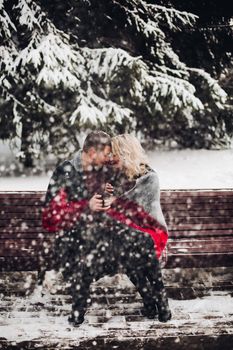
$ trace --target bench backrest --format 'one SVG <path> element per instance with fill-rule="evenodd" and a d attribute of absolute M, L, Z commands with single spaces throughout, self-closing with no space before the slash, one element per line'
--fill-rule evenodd
<path fill-rule="evenodd" d="M 181 267 L 200 267 L 233 266 L 233 189 L 231 190 L 167 190 L 161 191 L 161 205 L 169 230 L 168 257 L 166 268 Z M 39 266 L 39 261 L 40 253 L 46 254 L 46 250 L 52 240 L 54 240 L 55 235 L 47 232 L 41 227 L 41 212 L 43 204 L 45 192 L 0 192 L 0 271 L 24 271 L 37 270 Z"/>

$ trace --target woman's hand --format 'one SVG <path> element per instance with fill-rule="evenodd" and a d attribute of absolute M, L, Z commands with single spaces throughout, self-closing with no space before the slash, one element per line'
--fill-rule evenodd
<path fill-rule="evenodd" d="M 114 190 L 114 188 L 110 183 L 106 183 L 105 186 L 105 191 L 109 193 L 109 194 L 113 194 Z"/>

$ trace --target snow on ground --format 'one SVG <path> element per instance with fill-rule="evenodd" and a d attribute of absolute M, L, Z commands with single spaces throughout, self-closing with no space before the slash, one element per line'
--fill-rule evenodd
<path fill-rule="evenodd" d="M 66 315 L 53 316 L 46 310 L 43 307 L 36 316 L 28 311 L 20 311 L 20 307 L 28 305 L 32 307 L 35 302 L 34 297 L 21 298 L 17 297 L 17 308 L 11 310 L 8 317 L 0 320 L 0 330 L 5 339 L 9 341 L 24 341 L 39 338 L 44 338 L 60 340 L 74 340 L 78 341 L 84 338 L 93 339 L 98 336 L 107 337 L 110 331 L 117 331 L 122 332 L 124 329 L 128 331 L 139 331 L 144 332 L 152 327 L 157 331 L 171 336 L 175 331 L 185 335 L 190 334 L 200 333 L 201 328 L 204 334 L 208 334 L 212 335 L 213 331 L 216 327 L 218 322 L 222 322 L 222 327 L 225 327 L 224 321 L 232 321 L 233 298 L 223 292 L 219 292 L 210 296 L 206 297 L 189 300 L 180 300 L 170 299 L 170 306 L 174 317 L 167 323 L 165 328 L 156 320 L 150 320 L 142 317 L 140 321 L 126 322 L 124 316 L 111 316 L 108 320 L 101 324 L 97 324 L 93 323 L 93 316 L 87 311 L 85 322 L 79 328 L 74 328 L 68 324 Z M 50 296 L 43 296 L 45 305 L 51 303 Z M 70 308 L 67 304 L 63 310 L 67 309 L 69 311 Z M 191 322 L 188 327 L 188 319 Z"/>
<path fill-rule="evenodd" d="M 184 150 L 162 151 L 158 151 L 150 152 L 149 155 L 153 168 L 157 170 L 160 178 L 160 185 L 162 189 L 194 189 L 201 188 L 199 189 L 218 188 L 233 188 L 233 149 L 223 150 L 206 150 Z"/>
<path fill-rule="evenodd" d="M 233 188 L 233 149 L 223 150 L 193 150 L 187 149 L 185 150 L 157 151 L 149 152 L 148 154 L 152 167 L 157 170 L 159 176 L 161 189 L 188 189 Z M 40 176 L 2 177 L 0 181 L 0 191 L 35 190 L 46 190 L 49 180 L 49 175 L 44 175 Z"/>

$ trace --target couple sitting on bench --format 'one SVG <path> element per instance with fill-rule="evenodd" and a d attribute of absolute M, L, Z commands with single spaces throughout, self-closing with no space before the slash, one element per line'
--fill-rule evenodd
<path fill-rule="evenodd" d="M 152 319 L 158 316 L 159 321 L 166 322 L 171 319 L 171 315 L 162 277 L 159 259 L 166 245 L 168 236 L 167 227 L 160 205 L 160 191 L 157 173 L 150 167 L 144 151 L 136 137 L 126 134 L 112 137 L 101 131 L 94 131 L 87 136 L 84 142 L 83 149 L 78 152 L 74 159 L 65 161 L 55 169 L 48 187 L 42 219 L 44 228 L 51 232 L 56 232 L 56 237 L 53 248 L 54 258 L 54 269 L 61 271 L 65 280 L 70 283 L 72 298 L 72 311 L 69 321 L 75 325 L 81 324 L 84 320 L 91 283 L 96 280 L 107 275 L 113 275 L 120 271 L 126 274 L 133 283 L 143 299 L 143 315 Z"/>

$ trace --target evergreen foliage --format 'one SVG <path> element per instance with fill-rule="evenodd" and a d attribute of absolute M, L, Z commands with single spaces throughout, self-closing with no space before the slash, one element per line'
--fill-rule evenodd
<path fill-rule="evenodd" d="M 100 128 L 113 132 L 135 131 L 145 140 L 151 140 L 155 143 L 166 143 L 173 140 L 183 147 L 212 147 L 228 145 L 232 134 L 232 120 L 226 119 L 224 112 L 227 95 L 207 69 L 203 70 L 199 61 L 197 65 L 181 53 L 185 50 L 178 38 L 186 30 L 194 27 L 198 19 L 196 15 L 167 5 L 163 1 L 131 0 L 71 0 L 67 1 L 23 0 L 0 0 L 0 94 L 0 135 L 1 139 L 21 140 L 21 148 L 19 155 L 26 166 L 31 166 L 35 157 L 39 157 L 42 152 L 54 153 L 62 159 L 79 147 L 78 132 L 90 128 Z"/>

